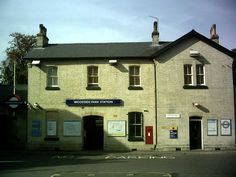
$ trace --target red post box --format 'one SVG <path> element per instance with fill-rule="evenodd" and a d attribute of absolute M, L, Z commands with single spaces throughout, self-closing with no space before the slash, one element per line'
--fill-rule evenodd
<path fill-rule="evenodd" d="M 145 129 L 145 133 L 146 137 L 145 142 L 147 144 L 153 144 L 153 126 L 146 126 Z"/>

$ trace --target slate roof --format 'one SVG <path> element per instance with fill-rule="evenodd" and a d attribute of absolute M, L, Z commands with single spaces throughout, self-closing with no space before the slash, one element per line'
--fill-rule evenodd
<path fill-rule="evenodd" d="M 160 42 L 160 45 L 155 47 L 151 45 L 151 42 L 128 42 L 124 43 L 88 43 L 66 44 L 50 44 L 43 48 L 35 48 L 30 51 L 24 58 L 25 59 L 68 59 L 66 58 L 74 59 L 81 58 L 79 59 L 100 58 L 149 58 L 157 51 L 169 43 L 170 42 Z"/>
<path fill-rule="evenodd" d="M 191 30 L 191 31 L 174 41 L 170 43 L 156 52 L 153 56 L 154 57 L 156 57 L 161 54 L 174 47 L 185 40 L 189 38 L 196 38 L 206 43 L 212 47 L 216 49 L 233 58 L 234 56 L 235 58 L 235 53 L 232 51 L 215 42 L 199 33 L 194 30 Z"/>
<path fill-rule="evenodd" d="M 202 35 L 194 30 L 193 30 L 188 33 L 184 35 L 176 40 L 172 42 L 159 42 L 159 45 L 154 47 L 151 42 L 135 42 L 113 43 L 88 43 L 66 44 L 50 44 L 43 48 L 33 48 L 23 59 L 29 60 L 38 59 L 42 60 L 47 59 L 88 59 L 101 58 L 99 59 L 116 58 L 120 59 L 123 58 L 135 59 L 140 58 L 148 58 L 152 59 L 165 52 L 169 49 L 177 45 L 187 39 L 193 37 L 198 39 L 204 42 L 231 57 L 235 57 L 235 53 L 228 49 L 220 45 L 208 38 Z"/>

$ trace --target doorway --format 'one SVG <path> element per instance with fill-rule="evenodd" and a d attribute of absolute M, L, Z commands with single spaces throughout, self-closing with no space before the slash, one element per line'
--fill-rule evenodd
<path fill-rule="evenodd" d="M 83 118 L 83 129 L 84 139 L 83 138 L 84 145 L 84 150 L 103 150 L 104 138 L 103 121 L 103 117 L 99 116 L 87 116 Z"/>
<path fill-rule="evenodd" d="M 201 117 L 191 117 L 190 120 L 189 124 L 190 142 L 190 150 L 197 149 L 202 149 L 202 137 L 201 133 L 202 135 L 201 126 Z"/>

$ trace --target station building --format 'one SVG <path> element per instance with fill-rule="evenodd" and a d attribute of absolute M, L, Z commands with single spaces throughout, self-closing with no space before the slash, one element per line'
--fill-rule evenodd
<path fill-rule="evenodd" d="M 235 144 L 235 132 L 234 105 L 232 68 L 234 53 L 219 44 L 219 37 L 216 33 L 216 25 L 212 26 L 210 39 L 193 30 L 172 42 L 159 41 L 159 32 L 157 28 L 157 22 L 154 22 L 151 42 L 100 43 L 50 44 L 46 34 L 48 30 L 40 24 L 40 31 L 37 35 L 37 46 L 23 58 L 28 61 L 28 125 L 27 148 L 32 149 L 89 150 L 148 150 L 152 149 L 159 150 L 222 149 L 233 148 Z"/>

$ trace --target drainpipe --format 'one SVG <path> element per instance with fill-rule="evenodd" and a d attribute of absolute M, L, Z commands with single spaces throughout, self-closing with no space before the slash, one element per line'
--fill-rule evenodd
<path fill-rule="evenodd" d="M 157 65 L 155 59 L 153 59 L 154 67 L 154 85 L 155 99 L 155 143 L 154 150 L 158 149 L 157 148 L 157 139 L 158 141 L 157 134 L 157 80 L 156 73 L 157 75 L 156 66 Z"/>

